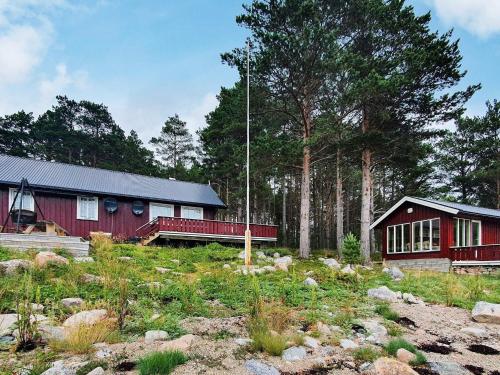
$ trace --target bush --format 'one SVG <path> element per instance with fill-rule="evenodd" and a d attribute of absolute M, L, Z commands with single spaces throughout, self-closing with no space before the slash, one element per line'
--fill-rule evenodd
<path fill-rule="evenodd" d="M 345 237 L 343 244 L 342 253 L 342 257 L 345 262 L 353 264 L 357 264 L 361 263 L 362 259 L 361 254 L 361 249 L 359 241 L 354 234 L 350 233 Z"/>
<path fill-rule="evenodd" d="M 280 356 L 285 349 L 287 341 L 287 337 L 283 335 L 277 333 L 273 333 L 270 331 L 266 322 L 261 320 L 255 320 L 251 323 L 250 330 L 250 337 L 253 341 L 252 346 L 253 351 L 262 351 L 275 356 Z"/>
<path fill-rule="evenodd" d="M 186 363 L 188 361 L 188 357 L 180 351 L 167 351 L 163 352 L 158 352 L 150 354 L 140 359 L 138 363 L 138 367 L 140 375 L 146 375 L 169 374 L 179 365 Z"/>
<path fill-rule="evenodd" d="M 416 366 L 424 364 L 428 361 L 426 358 L 421 352 L 417 350 L 415 346 L 403 339 L 394 339 L 389 342 L 385 347 L 386 352 L 395 357 L 397 353 L 398 349 L 403 348 L 416 355 L 416 359 L 409 364 Z"/>

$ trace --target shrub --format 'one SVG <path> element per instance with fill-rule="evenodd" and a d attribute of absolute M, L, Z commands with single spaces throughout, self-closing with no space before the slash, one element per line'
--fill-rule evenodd
<path fill-rule="evenodd" d="M 476 302 L 481 299 L 484 295 L 485 283 L 483 278 L 478 275 L 476 275 L 467 279 L 467 295 L 469 299 L 473 302 Z"/>
<path fill-rule="evenodd" d="M 362 362 L 373 362 L 382 355 L 380 351 L 375 349 L 371 347 L 365 347 L 357 349 L 353 352 L 353 356 L 355 360 Z"/>
<path fill-rule="evenodd" d="M 426 358 L 421 352 L 417 350 L 415 346 L 403 339 L 394 339 L 389 342 L 385 347 L 386 352 L 392 356 L 396 356 L 398 349 L 403 348 L 416 355 L 416 359 L 409 364 L 416 366 L 421 365 L 427 362 Z"/>
<path fill-rule="evenodd" d="M 389 305 L 387 304 L 380 304 L 376 306 L 375 311 L 378 314 L 382 316 L 386 319 L 392 321 L 396 321 L 399 317 L 398 313 L 391 309 Z"/>
<path fill-rule="evenodd" d="M 167 351 L 163 352 L 156 352 L 148 355 L 140 359 L 138 363 L 138 367 L 140 375 L 146 375 L 169 374 L 179 365 L 186 363 L 188 361 L 188 357 L 180 351 Z"/>
<path fill-rule="evenodd" d="M 253 327 L 250 329 L 250 338 L 253 340 L 252 345 L 252 349 L 256 351 L 262 351 L 275 356 L 280 356 L 285 349 L 286 348 L 287 338 L 286 336 L 276 333 L 271 332 L 265 322 L 259 321 L 253 323 Z"/>
<path fill-rule="evenodd" d="M 343 242 L 342 253 L 342 257 L 345 262 L 353 264 L 361 263 L 362 259 L 361 254 L 361 249 L 359 241 L 354 234 L 350 233 L 345 237 Z"/>
<path fill-rule="evenodd" d="M 17 293 L 16 300 L 17 322 L 17 326 L 19 337 L 17 342 L 16 351 L 21 351 L 34 349 L 38 333 L 37 332 L 37 323 L 33 309 L 32 304 L 35 300 L 35 296 L 40 294 L 39 289 L 34 287 L 31 274 L 25 273 L 21 281 L 19 289 Z M 39 302 L 39 298 L 35 301 Z"/>
<path fill-rule="evenodd" d="M 97 255 L 104 255 L 109 254 L 112 250 L 113 243 L 111 238 L 107 235 L 104 233 L 98 232 L 100 233 L 94 233 L 91 237 L 91 246 Z"/>

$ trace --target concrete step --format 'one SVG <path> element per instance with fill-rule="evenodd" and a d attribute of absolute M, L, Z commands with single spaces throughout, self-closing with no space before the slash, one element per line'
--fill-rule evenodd
<path fill-rule="evenodd" d="M 88 249 L 90 244 L 86 243 L 75 242 L 71 243 L 67 242 L 63 243 L 55 242 L 31 241 L 20 241 L 4 240 L 0 240 L 0 246 L 11 247 L 15 247 L 17 246 L 25 248 L 69 248 L 69 247 L 81 249 Z"/>
<path fill-rule="evenodd" d="M 55 240 L 58 242 L 89 242 L 84 240 L 80 237 L 74 236 L 60 236 L 44 234 L 27 234 L 5 233 L 0 233 L 0 239 L 13 239 L 26 240 L 26 239 L 39 241 Z"/>
<path fill-rule="evenodd" d="M 58 237 L 60 236 L 37 234 L 38 235 L 24 234 L 0 234 L 0 246 L 17 250 L 42 249 L 47 250 L 58 249 L 66 249 L 72 256 L 88 256 L 90 244 L 88 241 L 84 241 L 81 237 Z"/>

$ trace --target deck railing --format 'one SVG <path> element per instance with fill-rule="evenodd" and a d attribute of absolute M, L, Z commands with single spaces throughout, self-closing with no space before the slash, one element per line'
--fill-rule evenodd
<path fill-rule="evenodd" d="M 219 235 L 228 236 L 245 236 L 246 224 L 240 223 L 212 220 L 206 220 L 188 219 L 176 217 L 159 217 L 137 229 L 137 235 L 140 237 L 146 237 L 157 232 L 176 232 Z M 277 226 L 273 225 L 254 224 L 250 224 L 250 228 L 252 237 L 269 238 L 277 238 Z"/>
<path fill-rule="evenodd" d="M 462 247 L 455 247 L 451 248 L 451 255 L 452 261 L 500 261 L 500 244 L 493 244 L 491 245 L 470 246 Z"/>

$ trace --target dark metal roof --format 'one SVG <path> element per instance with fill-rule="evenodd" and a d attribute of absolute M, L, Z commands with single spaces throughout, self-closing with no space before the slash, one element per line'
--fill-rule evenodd
<path fill-rule="evenodd" d="M 446 207 L 452 208 L 458 210 L 463 213 L 471 214 L 476 215 L 500 218 L 500 210 L 496 209 L 486 208 L 469 205 L 459 203 L 444 201 L 437 200 L 426 198 L 417 198 L 419 199 L 436 204 Z"/>
<path fill-rule="evenodd" d="M 145 176 L 134 174 L 88 167 L 68 164 L 16 157 L 0 154 L 0 184 L 19 185 L 22 178 L 27 178 L 28 182 L 34 187 L 76 192 L 90 193 L 104 195 L 111 195 L 159 201 L 202 205 L 207 206 L 226 207 L 216 193 L 209 185 Z"/>

